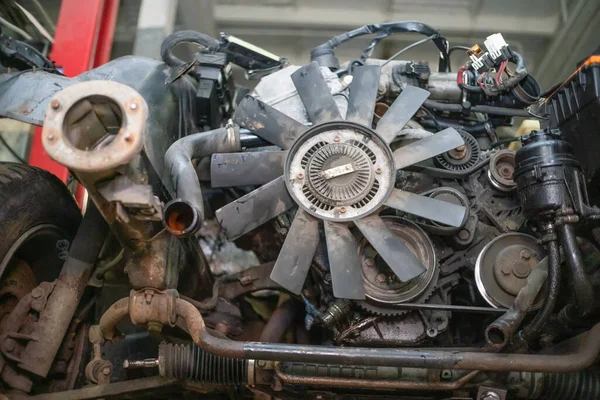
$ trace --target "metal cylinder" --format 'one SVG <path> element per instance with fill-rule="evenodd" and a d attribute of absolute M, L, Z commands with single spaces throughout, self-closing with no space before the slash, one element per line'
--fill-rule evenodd
<path fill-rule="evenodd" d="M 196 345 L 178 345 L 163 343 L 159 345 L 159 355 L 158 360 L 159 372 L 162 377 L 171 378 L 183 379 L 201 383 L 206 383 L 226 385 L 254 384 L 254 376 L 248 374 L 252 372 L 249 366 L 254 361 L 216 356 L 206 352 Z"/>

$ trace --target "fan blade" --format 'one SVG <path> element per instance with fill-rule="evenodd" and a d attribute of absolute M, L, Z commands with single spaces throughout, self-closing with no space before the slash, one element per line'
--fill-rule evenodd
<path fill-rule="evenodd" d="M 314 125 L 335 120 L 342 120 L 336 103 L 328 87 L 317 63 L 313 62 L 300 68 L 290 76 L 296 88 L 310 120 Z"/>
<path fill-rule="evenodd" d="M 357 251 L 358 247 L 355 239 L 353 235 L 346 224 L 324 221 L 325 234 L 334 296 L 337 298 L 354 299 L 359 300 L 365 299 L 361 266 Z"/>
<path fill-rule="evenodd" d="M 377 124 L 376 130 L 383 139 L 388 143 L 392 142 L 398 133 L 409 121 L 422 105 L 429 96 L 429 92 L 414 86 L 406 86 Z"/>
<path fill-rule="evenodd" d="M 287 152 L 283 151 L 266 151 L 262 152 L 224 153 L 213 154 L 211 158 L 211 165 L 210 170 L 212 187 L 228 187 L 248 185 L 262 185 L 271 181 L 277 178 L 283 174 L 283 168 Z"/>
<path fill-rule="evenodd" d="M 286 211 L 295 204 L 288 192 L 283 175 L 265 185 L 230 203 L 216 211 L 216 217 L 224 232 L 228 239 L 232 241 L 247 233 L 278 215 Z"/>
<path fill-rule="evenodd" d="M 393 154 L 396 169 L 400 169 L 428 159 L 440 154 L 451 150 L 464 144 L 464 140 L 458 132 L 452 128 L 448 128 L 430 136 L 419 140 L 397 149 Z"/>
<path fill-rule="evenodd" d="M 385 203 L 389 207 L 448 225 L 456 227 L 460 227 L 467 211 L 465 207 L 440 200 L 404 191 L 397 189 L 393 189 L 392 193 Z"/>
<path fill-rule="evenodd" d="M 301 209 L 298 209 L 290 229 L 285 240 L 271 274 L 271 279 L 289 291 L 296 294 L 300 294 L 318 245 L 319 239 L 318 220 L 313 217 Z"/>
<path fill-rule="evenodd" d="M 251 96 L 246 96 L 238 106 L 233 117 L 233 121 L 243 128 L 247 128 L 258 136 L 267 141 L 274 144 L 283 149 L 289 149 L 297 138 L 303 134 L 308 128 L 301 123 L 274 108 Z"/>
<path fill-rule="evenodd" d="M 406 282 L 424 273 L 426 270 L 421 263 L 399 237 L 390 230 L 382 219 L 377 214 L 359 219 L 354 222 L 361 232 L 401 281 Z"/>
<path fill-rule="evenodd" d="M 350 92 L 348 106 L 348 110 L 346 118 L 349 121 L 358 123 L 366 126 L 370 128 L 372 123 L 379 84 L 381 69 L 380 65 L 364 65 L 355 67 L 352 81 L 349 88 Z"/>

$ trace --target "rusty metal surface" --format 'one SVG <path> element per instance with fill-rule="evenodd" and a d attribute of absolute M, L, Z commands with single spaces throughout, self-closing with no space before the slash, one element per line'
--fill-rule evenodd
<path fill-rule="evenodd" d="M 281 342 L 284 334 L 292 325 L 294 321 L 303 309 L 302 305 L 293 299 L 288 299 L 276 308 L 272 315 L 271 315 L 260 336 L 259 341 L 277 343 Z"/>
<path fill-rule="evenodd" d="M 152 322 L 172 327 L 176 324 L 177 318 L 175 310 L 175 302 L 178 295 L 175 290 L 158 291 L 151 289 L 143 289 L 138 291 L 134 290 L 130 291 L 129 306 L 129 315 L 132 323 L 144 325 Z"/>
<path fill-rule="evenodd" d="M 126 164 L 143 149 L 148 108 L 146 103 L 139 93 L 130 87 L 116 82 L 104 81 L 89 81 L 75 84 L 66 88 L 55 95 L 47 109 L 42 136 L 44 148 L 51 158 L 72 170 L 89 172 L 104 171 Z M 100 142 L 106 139 L 107 135 L 115 135 L 107 145 L 97 146 Z"/>
<path fill-rule="evenodd" d="M 270 275 L 273 269 L 275 262 L 269 262 L 248 269 L 232 276 L 228 277 L 227 281 L 221 282 L 219 289 L 219 296 L 229 300 L 232 300 L 242 295 L 256 291 L 266 289 L 281 289 L 281 287 L 270 279 Z"/>
<path fill-rule="evenodd" d="M 400 389 L 423 390 L 455 390 L 461 387 L 468 382 L 474 377 L 479 374 L 479 371 L 473 371 L 454 381 L 448 382 L 424 382 L 412 381 L 390 380 L 362 379 L 356 378 L 331 377 L 303 376 L 286 374 L 282 371 L 279 363 L 275 363 L 274 368 L 276 376 L 285 384 L 292 385 L 299 385 L 363 389 L 395 390 Z"/>

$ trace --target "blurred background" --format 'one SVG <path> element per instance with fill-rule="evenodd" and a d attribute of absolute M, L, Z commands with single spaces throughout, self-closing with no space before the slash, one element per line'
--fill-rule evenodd
<path fill-rule="evenodd" d="M 107 58 L 112 59 L 130 54 L 159 58 L 160 42 L 174 30 L 191 29 L 217 36 L 221 31 L 237 36 L 280 56 L 287 57 L 292 65 L 308 63 L 310 49 L 338 34 L 366 24 L 405 20 L 418 20 L 438 29 L 448 38 L 451 46 L 481 44 L 489 34 L 501 32 L 509 45 L 524 56 L 531 74 L 539 81 L 543 91 L 568 76 L 576 67 L 576 63 L 600 47 L 600 0 L 305 0 L 46 0 L 0 0 L 0 21 L 4 32 L 16 38 L 38 40 L 49 50 L 58 25 L 63 27 L 61 39 L 70 43 L 74 57 L 80 56 L 78 41 L 88 40 L 87 29 L 96 29 L 96 42 L 91 43 L 91 51 L 101 44 Z M 22 124 L 2 121 L 0 127 L 2 136 L 22 159 L 28 155 L 31 139 L 22 135 L 10 135 L 16 131 L 30 129 Z M 377 47 L 373 57 L 385 59 L 399 49 L 423 37 L 418 35 L 396 34 L 386 39 Z M 429 61 L 432 66 L 437 66 L 438 53 L 433 43 L 429 42 L 405 52 L 400 59 Z M 363 37 L 341 46 L 336 52 L 341 62 L 358 57 L 371 38 Z M 453 71 L 467 59 L 462 51 L 452 53 Z M 13 161 L 16 157 L 0 145 L 0 159 Z M 180 57 L 191 56 L 194 49 L 180 49 Z M 107 8 L 114 27 L 106 31 Z M 30 20 L 28 13 L 36 19 L 41 28 Z M 95 7 L 101 10 L 94 14 Z M 68 34 L 63 33 L 66 25 Z"/>

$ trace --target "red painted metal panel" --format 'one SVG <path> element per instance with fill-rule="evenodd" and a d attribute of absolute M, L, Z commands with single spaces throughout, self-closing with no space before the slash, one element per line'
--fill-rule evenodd
<path fill-rule="evenodd" d="M 50 59 L 56 62 L 66 76 L 73 77 L 109 61 L 118 10 L 119 0 L 62 0 L 60 11 L 55 33 L 54 42 L 50 55 Z M 43 148 L 41 140 L 41 129 L 37 127 L 30 155 L 30 164 L 47 170 L 66 182 L 69 174 L 66 168 L 51 160 Z"/>

